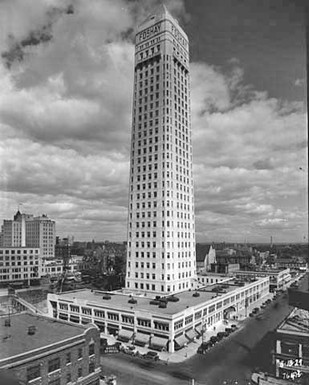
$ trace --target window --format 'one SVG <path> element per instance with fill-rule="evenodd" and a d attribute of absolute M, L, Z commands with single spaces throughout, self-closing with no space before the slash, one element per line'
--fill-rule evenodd
<path fill-rule="evenodd" d="M 66 364 L 72 363 L 71 362 L 71 353 L 67 353 L 66 356 Z"/>
<path fill-rule="evenodd" d="M 90 363 L 89 364 L 89 373 L 93 373 L 95 370 L 95 364 L 96 363 L 92 362 Z"/>
<path fill-rule="evenodd" d="M 78 378 L 82 377 L 83 376 L 82 369 L 83 368 L 78 368 Z"/>
<path fill-rule="evenodd" d="M 48 385 L 60 385 L 61 384 L 60 379 L 61 378 L 56 378 L 58 379 L 50 380 L 48 383 Z"/>
<path fill-rule="evenodd" d="M 35 379 L 41 376 L 40 369 L 40 365 L 35 365 L 37 366 L 34 366 L 27 368 L 27 381 L 30 381 Z"/>
<path fill-rule="evenodd" d="M 70 372 L 66 374 L 66 383 L 70 383 L 71 381 L 71 373 Z"/>
<path fill-rule="evenodd" d="M 52 372 L 56 370 L 60 369 L 60 358 L 58 357 L 49 361 L 48 362 L 48 373 Z"/>
<path fill-rule="evenodd" d="M 82 348 L 79 348 L 78 351 L 78 359 L 81 359 L 83 355 L 82 350 Z"/>

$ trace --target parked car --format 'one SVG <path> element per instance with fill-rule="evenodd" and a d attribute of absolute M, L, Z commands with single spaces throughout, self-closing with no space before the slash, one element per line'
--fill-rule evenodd
<path fill-rule="evenodd" d="M 217 343 L 219 341 L 217 337 L 216 336 L 212 336 L 209 341 L 211 341 L 209 342 L 213 345 Z"/>
<path fill-rule="evenodd" d="M 232 324 L 231 327 L 232 329 L 236 330 L 237 329 L 237 325 L 236 324 Z"/>
<path fill-rule="evenodd" d="M 254 313 L 249 313 L 249 317 L 253 317 L 254 315 Z"/>
<path fill-rule="evenodd" d="M 225 332 L 229 334 L 233 332 L 233 328 L 231 328 L 227 327 L 226 329 L 225 327 Z"/>
<path fill-rule="evenodd" d="M 255 313 L 257 313 L 259 311 L 259 307 L 255 307 L 252 312 Z"/>
<path fill-rule="evenodd" d="M 223 332 L 218 332 L 217 335 L 217 337 L 220 341 L 224 336 L 225 338 L 225 333 Z"/>
<path fill-rule="evenodd" d="M 141 356 L 143 357 L 143 358 L 152 360 L 157 361 L 159 360 L 159 356 L 157 352 L 149 351 Z"/>
<path fill-rule="evenodd" d="M 201 354 L 205 354 L 210 347 L 211 349 L 212 344 L 209 342 L 203 342 L 199 347 L 197 351 L 197 353 Z"/>

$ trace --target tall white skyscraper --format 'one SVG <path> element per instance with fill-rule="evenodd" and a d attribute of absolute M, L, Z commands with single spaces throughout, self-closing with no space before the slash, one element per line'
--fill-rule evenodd
<path fill-rule="evenodd" d="M 128 243 L 126 289 L 133 292 L 144 292 L 162 294 L 175 293 L 195 287 L 196 277 L 194 197 L 192 166 L 192 142 L 190 112 L 189 47 L 187 36 L 178 23 L 162 5 L 154 14 L 150 16 L 138 27 L 136 35 L 131 152 L 128 222 Z"/>

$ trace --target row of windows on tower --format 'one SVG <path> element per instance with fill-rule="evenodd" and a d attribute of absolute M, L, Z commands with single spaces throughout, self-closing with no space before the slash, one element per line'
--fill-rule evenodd
<path fill-rule="evenodd" d="M 141 104 L 143 105 L 138 107 L 138 108 L 134 107 L 133 111 L 134 117 L 137 113 L 141 115 L 144 111 L 144 116 L 150 109 L 149 116 L 151 119 L 155 116 L 159 116 L 159 103 L 158 101 L 155 103 L 150 102 L 148 106 L 148 104 Z M 183 116 L 188 117 L 188 113 L 186 112 L 188 108 L 187 104 L 183 101 L 179 102 L 180 103 L 175 102 L 174 105 L 174 110 L 176 111 Z M 163 107 L 168 106 L 165 108 L 163 108 L 163 114 L 165 110 L 166 111 L 169 112 L 169 108 L 173 107 L 172 106 L 172 102 L 171 99 L 164 99 L 163 102 Z M 155 111 L 153 110 L 156 109 Z"/>
<path fill-rule="evenodd" d="M 172 279 L 174 282 L 175 276 L 174 274 L 161 274 L 161 278 L 160 275 L 158 273 L 157 275 L 154 273 L 149 273 L 139 272 L 141 273 L 135 272 L 135 278 L 138 279 L 156 280 L 158 279 L 170 281 Z M 187 272 L 178 273 L 178 279 L 190 278 L 191 276 L 191 271 L 185 271 Z M 128 272 L 128 278 L 130 278 L 130 272 Z"/>
<path fill-rule="evenodd" d="M 146 175 L 144 174 L 142 179 L 140 175 L 137 175 L 137 177 L 135 179 L 138 182 L 145 181 L 149 181 L 153 179 L 157 180 L 156 179 L 158 178 L 158 174 L 159 173 L 156 172 L 148 174 L 148 178 L 146 179 Z M 190 183 L 190 179 L 185 176 L 186 174 L 183 175 L 176 173 L 176 181 L 179 181 L 187 184 L 188 186 Z M 162 178 L 169 178 L 173 179 L 174 175 L 173 171 L 162 171 Z M 132 175 L 131 177 L 131 181 L 132 183 L 134 182 L 134 178 Z M 146 189 L 146 185 L 145 184 L 145 188 L 142 189 Z M 189 174 L 189 171 L 186 172 Z M 138 190 L 141 188 L 137 188 Z"/>
<path fill-rule="evenodd" d="M 159 44 L 154 47 L 152 47 L 149 49 L 147 49 L 143 52 L 139 53 L 138 58 L 140 60 L 146 59 L 154 55 L 159 53 L 161 49 L 160 46 L 160 44 Z"/>
<path fill-rule="evenodd" d="M 187 177 L 187 181 L 182 181 L 174 183 L 173 180 L 163 180 L 162 183 L 162 189 L 165 189 L 165 187 L 168 189 L 173 189 L 175 185 L 177 191 L 183 191 L 189 193 L 189 187 L 190 185 L 192 186 L 193 185 L 193 181 L 191 179 L 191 185 L 190 182 L 190 181 Z M 134 190 L 138 192 L 148 190 L 154 189 L 158 189 L 158 184 L 155 180 L 155 182 L 150 182 L 138 184 L 134 185 L 132 183 L 130 189 L 132 193 Z M 193 190 L 192 193 L 193 195 Z"/>
<path fill-rule="evenodd" d="M 157 291 L 160 289 L 156 287 L 160 285 L 158 285 L 146 283 L 144 286 L 144 283 L 140 283 L 134 282 L 134 287 L 135 289 L 148 290 L 151 288 L 152 291 Z M 190 286 L 188 282 L 184 282 L 181 284 L 180 282 L 179 286 L 179 290 L 187 288 Z M 171 290 L 171 286 L 169 285 L 167 285 L 167 292 L 170 292 Z M 130 288 L 131 286 L 131 282 L 127 281 L 127 288 Z M 164 286 L 162 284 L 161 287 L 161 292 L 165 292 Z M 173 285 L 173 291 L 175 291 L 175 285 Z M 133 286 L 133 281 L 132 283 L 132 288 Z"/>
<path fill-rule="evenodd" d="M 136 219 L 145 218 L 156 218 L 157 216 L 158 211 L 152 211 L 154 212 L 149 211 L 147 212 L 144 211 L 140 212 L 135 212 L 135 215 Z M 181 219 L 186 219 L 190 220 L 190 214 L 188 213 L 176 211 L 176 218 Z M 165 216 L 173 218 L 174 216 L 174 211 L 166 210 L 162 210 L 162 217 L 164 218 Z M 132 216 L 132 212 L 130 212 L 130 217 Z M 192 216 L 193 218 L 193 213 Z"/>
<path fill-rule="evenodd" d="M 160 265 L 155 262 L 145 262 L 141 261 L 141 262 L 136 261 L 135 264 L 135 268 L 139 268 L 143 269 L 145 268 L 149 269 L 151 268 L 155 270 L 159 266 L 157 265 Z M 178 265 L 178 269 L 185 268 L 191 268 L 191 261 L 184 261 L 180 262 L 179 260 Z M 166 269 L 169 270 L 171 269 L 174 270 L 174 263 L 162 263 L 161 265 L 161 269 L 164 270 Z M 129 260 L 128 262 L 128 266 L 130 269 L 131 265 L 131 263 Z"/>
<path fill-rule="evenodd" d="M 137 210 L 141 209 L 145 209 L 147 207 L 148 209 L 152 208 L 150 207 L 157 208 L 157 201 L 148 201 L 146 206 L 146 202 L 141 202 L 143 203 L 137 202 L 136 204 L 136 208 Z M 168 200 L 166 201 L 162 200 L 161 203 L 161 207 L 163 207 L 164 209 L 165 205 L 168 209 L 170 207 L 173 208 L 174 206 L 174 201 L 170 201 Z M 184 204 L 181 202 L 175 202 L 175 206 L 178 210 L 179 208 L 182 209 L 186 207 L 184 206 L 189 206 L 189 203 L 188 205 Z M 133 205 L 131 202 L 130 204 L 130 208 L 132 211 L 133 207 Z M 189 197 L 188 195 L 188 199 L 189 201 Z M 192 202 L 193 204 L 193 200 L 192 198 Z"/>
<path fill-rule="evenodd" d="M 192 244 L 193 246 L 194 244 L 189 241 L 188 242 L 184 241 L 175 242 L 173 241 L 162 241 L 161 244 L 162 249 L 166 249 L 165 248 L 169 249 L 180 248 L 186 248 L 190 249 Z M 155 241 L 151 241 L 143 242 L 140 244 L 144 243 L 144 246 L 140 246 L 139 242 L 137 240 L 135 243 L 135 247 L 138 248 L 140 247 L 144 249 L 145 247 L 150 248 L 156 248 L 157 246 L 157 242 Z M 135 257 L 138 258 L 138 251 Z M 158 244 L 159 246 L 159 241 Z"/>
<path fill-rule="evenodd" d="M 131 155 L 133 159 L 134 157 L 135 156 L 140 157 L 141 155 L 145 155 L 148 153 L 154 153 L 158 152 L 159 148 L 158 145 L 153 146 L 145 147 L 142 149 L 137 149 L 137 151 L 136 152 L 133 145 L 132 148 Z M 189 147 L 187 144 L 185 149 L 178 148 L 180 147 L 176 145 L 174 149 L 176 154 L 183 157 L 187 159 L 189 159 L 189 155 L 188 150 L 189 152 Z M 165 150 L 168 154 L 169 151 L 173 152 L 173 145 L 169 143 L 163 143 L 161 147 L 161 148 L 164 154 Z M 137 158 L 137 162 L 140 163 L 141 158 Z M 155 160 L 159 159 L 157 158 L 159 157 L 155 156 Z M 192 160 L 192 156 L 190 156 L 191 161 Z M 146 162 L 146 158 L 145 161 L 143 162 Z"/>
<path fill-rule="evenodd" d="M 133 143 L 136 139 L 141 140 L 143 136 L 144 143 L 145 145 L 145 140 L 150 139 L 148 140 L 153 139 L 152 137 L 154 134 L 157 135 L 159 134 L 159 128 L 157 127 L 156 126 L 154 130 L 151 128 L 147 131 L 147 122 L 145 122 L 144 125 L 144 130 L 143 132 L 141 131 L 142 127 L 141 123 L 138 127 L 137 135 L 135 135 L 135 131 L 133 127 L 132 136 Z M 181 140 L 188 142 L 188 141 L 190 137 L 190 144 L 191 142 L 191 131 L 189 134 L 188 128 L 184 126 L 180 125 L 179 126 L 179 130 L 177 130 L 177 126 L 176 124 L 174 135 L 175 133 L 175 137 Z M 168 126 L 163 125 L 163 138 L 164 140 L 164 135 L 166 132 L 166 138 L 169 139 L 170 134 L 172 139 L 173 132 L 173 128 Z"/>
<path fill-rule="evenodd" d="M 137 100 L 134 101 L 134 107 L 138 106 L 139 108 L 138 112 L 142 112 L 142 107 L 144 107 L 144 110 L 148 110 L 148 109 L 152 110 L 154 108 L 159 108 L 159 102 L 157 99 L 155 103 L 153 102 L 154 100 L 153 95 L 150 95 L 148 100 L 148 96 L 144 96 L 144 98 L 140 97 L 137 104 Z M 175 109 L 177 109 L 179 105 L 187 110 L 188 109 L 187 100 L 187 95 L 184 95 L 184 93 L 181 93 L 181 95 L 174 95 L 174 105 Z M 168 98 L 171 94 L 169 90 L 164 90 L 163 93 L 163 106 L 172 106 L 172 98 Z M 166 98 L 165 96 L 166 93 Z"/>
<path fill-rule="evenodd" d="M 136 194 L 136 198 L 137 200 L 157 198 L 157 191 L 148 191 L 146 195 L 146 192 Z M 189 203 L 190 199 L 189 195 L 184 194 L 177 192 L 176 194 L 176 198 L 180 200 L 187 201 L 188 201 Z M 166 191 L 162 191 L 162 197 L 165 197 L 163 196 L 174 198 L 174 196 L 173 191 L 167 190 Z M 130 197 L 130 201 L 133 202 L 133 196 L 131 193 Z M 187 191 L 188 193 L 190 192 L 188 191 Z M 192 200 L 193 202 L 193 197 Z"/>
<path fill-rule="evenodd" d="M 136 239 L 137 238 L 141 237 L 142 238 L 151 238 L 151 237 L 155 238 L 157 237 L 157 233 L 156 231 L 152 231 L 143 232 L 145 231 L 139 232 L 138 230 L 135 234 Z M 182 233 L 178 232 L 177 235 L 178 235 L 178 239 L 190 239 L 191 237 L 191 233 L 189 232 L 184 232 Z M 162 238 L 174 238 L 174 232 L 166 231 L 163 230 L 161 233 Z M 132 233 L 130 232 L 129 231 L 129 235 L 130 239 L 132 237 Z"/>
<path fill-rule="evenodd" d="M 146 221 L 148 222 L 143 221 L 141 222 L 138 221 L 134 222 L 136 228 L 152 228 L 150 227 L 156 228 L 157 226 L 157 221 Z M 175 224 L 178 229 L 183 228 L 181 229 L 186 229 L 190 230 L 191 229 L 190 222 L 181 222 L 177 221 Z M 174 226 L 174 222 L 172 221 L 162 221 L 162 228 L 169 227 L 173 228 Z M 187 236 L 187 232 L 178 232 L 177 234 L 178 238 L 182 237 L 183 238 L 185 234 L 185 239 Z M 168 230 L 166 233 L 167 237 L 170 237 L 170 233 Z M 129 228 L 132 229 L 132 222 L 129 222 Z M 163 236 L 164 238 L 165 234 L 162 230 L 162 238 Z M 174 233 L 172 231 L 171 236 L 173 237 Z M 192 230 L 193 231 L 194 229 L 194 225 L 193 223 Z M 129 234 L 131 238 L 131 233 L 129 233 Z"/>
<path fill-rule="evenodd" d="M 131 182 L 133 182 L 134 173 L 135 174 L 137 182 L 149 180 L 158 178 L 157 177 L 157 172 L 153 173 L 152 172 L 152 166 L 154 166 L 154 168 L 155 172 L 158 168 L 158 164 L 154 163 L 153 165 L 151 164 L 148 165 L 148 179 L 147 176 L 146 172 L 146 168 L 145 164 L 143 167 L 143 171 L 141 171 L 141 166 L 136 167 L 136 173 L 134 172 L 134 168 L 132 166 L 131 171 Z M 179 166 L 177 165 L 175 166 L 176 170 L 176 177 L 177 181 L 179 179 L 179 175 L 188 176 L 190 175 L 189 169 L 185 167 Z M 173 163 L 171 162 L 162 162 L 162 168 L 164 173 L 165 167 L 168 169 L 166 172 L 170 172 L 169 170 L 173 168 Z M 161 175 L 164 177 L 164 174 Z M 191 173 L 192 175 L 192 170 Z"/>
<path fill-rule="evenodd" d="M 132 149 L 136 148 L 135 147 L 135 144 L 137 144 L 137 148 L 142 148 L 144 153 L 144 147 L 145 149 L 147 145 L 153 145 L 153 143 L 159 143 L 159 138 L 160 137 L 156 136 L 154 138 L 149 136 L 147 139 L 143 139 L 142 141 L 141 139 L 132 142 Z M 183 142 L 181 139 L 175 138 L 174 141 L 176 148 L 182 148 L 188 150 L 188 140 L 184 140 L 189 138 L 183 135 L 184 139 Z M 171 135 L 168 134 L 166 135 L 163 134 L 162 138 L 162 142 L 166 144 L 172 144 L 173 139 Z M 190 140 L 190 145 L 191 143 L 191 138 Z"/>
<path fill-rule="evenodd" d="M 175 253 L 178 259 L 191 259 L 191 254 L 193 258 L 194 256 L 195 258 L 194 243 L 194 242 L 192 242 L 192 253 L 191 250 L 183 251 L 185 250 L 179 251 L 174 253 L 174 251 L 162 251 L 161 254 L 161 259 L 170 259 L 174 260 Z M 155 251 L 151 252 L 147 251 L 135 251 L 135 258 L 143 258 L 147 257 L 148 260 L 151 256 L 154 260 L 158 255 L 159 258 L 160 254 L 160 253 Z M 128 258 L 131 259 L 131 252 L 132 251 L 128 250 Z M 128 244 L 128 245 L 131 249 L 131 240 Z M 195 266 L 195 262 L 193 259 L 193 266 Z M 133 241 L 133 249 L 135 244 Z"/>
<path fill-rule="evenodd" d="M 152 45 L 157 43 L 161 41 L 161 36 L 154 38 L 153 39 L 142 44 L 139 44 L 136 48 L 137 52 L 139 50 L 143 50 L 143 49 L 151 46 Z"/>

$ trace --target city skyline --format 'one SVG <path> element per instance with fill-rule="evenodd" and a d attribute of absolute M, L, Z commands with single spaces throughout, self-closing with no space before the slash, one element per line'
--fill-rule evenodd
<path fill-rule="evenodd" d="M 11 218 L 20 203 L 22 213 L 45 213 L 56 222 L 58 235 L 73 234 L 78 240 L 125 240 L 127 219 L 134 48 L 134 28 L 158 5 L 159 1 L 79 1 L 75 2 L 43 1 L 35 5 L 30 1 L 2 2 L 0 8 L 2 30 L 0 42 L 1 57 L 0 72 L 3 88 L 0 98 L 1 178 L 1 219 Z M 268 242 L 272 234 L 274 242 L 301 242 L 307 234 L 307 150 L 305 96 L 305 24 L 296 0 L 287 5 L 282 1 L 274 8 L 251 0 L 251 9 L 235 0 L 223 6 L 223 1 L 165 1 L 169 11 L 188 33 L 190 42 L 191 97 L 196 227 L 196 242 Z"/>

